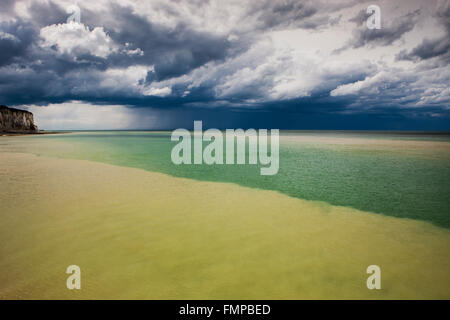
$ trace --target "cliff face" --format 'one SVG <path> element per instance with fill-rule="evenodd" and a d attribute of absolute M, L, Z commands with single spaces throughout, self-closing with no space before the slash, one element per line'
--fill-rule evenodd
<path fill-rule="evenodd" d="M 11 108 L 1 105 L 0 108 L 0 132 L 11 132 L 16 133 L 37 132 L 38 130 L 37 126 L 34 123 L 33 114 L 27 111 Z"/>

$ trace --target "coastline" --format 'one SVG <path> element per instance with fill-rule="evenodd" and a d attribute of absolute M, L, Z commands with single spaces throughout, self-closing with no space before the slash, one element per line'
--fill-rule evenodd
<path fill-rule="evenodd" d="M 1 132 L 0 130 L 0 136 L 20 136 L 39 135 L 58 134 L 63 134 L 70 133 L 72 132 L 68 132 L 50 131 L 45 131 L 29 132 L 25 131 L 13 132 L 8 131 L 6 132 Z"/>
<path fill-rule="evenodd" d="M 0 229 L 0 254 L 0 298 L 38 299 L 234 299 L 345 299 L 450 299 L 450 262 L 450 231 L 425 222 L 392 217 L 290 197 L 276 192 L 243 187 L 228 183 L 196 181 L 143 170 L 81 160 L 58 159 L 21 153 L 0 153 L 0 181 L 5 190 L 0 196 L 3 205 Z M 83 289 L 77 292 L 65 289 L 65 267 L 79 263 L 83 273 Z M 366 267 L 372 264 L 379 264 L 383 273 L 383 291 L 370 291 L 365 287 Z"/>

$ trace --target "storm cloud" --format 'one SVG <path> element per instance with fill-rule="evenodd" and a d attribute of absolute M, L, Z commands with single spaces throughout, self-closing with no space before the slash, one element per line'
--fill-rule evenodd
<path fill-rule="evenodd" d="M 386 46 L 390 45 L 395 41 L 401 39 L 403 35 L 411 31 L 417 22 L 417 18 L 420 13 L 420 9 L 394 19 L 388 24 L 385 23 L 381 29 L 369 29 L 366 25 L 366 21 L 369 16 L 365 11 L 360 12 L 357 16 L 349 20 L 357 23 L 358 28 L 353 31 L 353 38 L 348 43 L 346 47 L 357 48 L 364 46 Z"/>
<path fill-rule="evenodd" d="M 442 28 L 444 34 L 440 37 L 430 38 L 426 37 L 421 43 L 410 51 L 404 50 L 398 54 L 398 60 L 424 60 L 439 57 L 446 61 L 447 64 L 450 60 L 450 2 L 446 1 L 442 1 L 435 9 L 434 16 Z"/>
<path fill-rule="evenodd" d="M 0 19 L 0 98 L 2 104 L 32 109 L 36 115 L 42 110 L 45 120 L 55 116 L 51 123 L 53 129 L 62 113 L 54 111 L 60 104 L 66 109 L 71 106 L 80 112 L 99 106 L 117 111 L 128 120 L 123 122 L 111 121 L 121 127 L 146 127 L 139 119 L 153 119 L 147 127 L 156 127 L 158 116 L 165 119 L 163 127 L 176 126 L 186 119 L 206 117 L 211 122 L 243 118 L 284 127 L 281 118 L 293 125 L 291 119 L 315 119 L 316 124 L 337 121 L 349 124 L 350 117 L 379 117 L 438 119 L 444 128 L 449 121 L 449 89 L 450 9 L 447 1 L 375 1 L 381 8 L 383 28 L 371 30 L 366 27 L 368 2 L 347 0 L 335 1 L 297 1 L 291 0 L 269 1 L 162 1 L 77 1 L 81 11 L 81 23 L 67 23 L 69 0 L 3 1 Z M 93 117 L 103 112 L 89 112 Z M 430 38 L 430 31 L 438 35 Z"/>

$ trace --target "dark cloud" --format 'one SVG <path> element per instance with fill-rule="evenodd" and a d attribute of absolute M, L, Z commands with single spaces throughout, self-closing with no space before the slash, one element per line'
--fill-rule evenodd
<path fill-rule="evenodd" d="M 2 0 L 0 1 L 2 8 L 2 14 L 7 15 L 12 15 L 14 11 L 15 4 L 15 0 Z"/>
<path fill-rule="evenodd" d="M 124 68 L 136 65 L 155 66 L 142 81 L 148 84 L 184 75 L 208 63 L 219 63 L 243 53 L 251 46 L 258 34 L 251 35 L 241 34 L 238 39 L 231 42 L 226 34 L 219 35 L 193 29 L 181 20 L 175 26 L 167 27 L 138 14 L 130 7 L 124 7 L 114 2 L 99 12 L 94 12 L 83 7 L 79 4 L 82 10 L 82 22 L 91 30 L 102 27 L 105 32 L 120 49 L 105 57 L 99 57 L 87 52 L 74 49 L 72 54 L 60 51 L 57 45 L 43 49 L 39 44 L 39 28 L 64 23 L 68 17 L 65 9 L 54 1 L 46 2 L 32 2 L 28 7 L 33 19 L 29 22 L 19 21 L 13 26 L 2 25 L 2 29 L 18 39 L 1 39 L 0 46 L 2 58 L 1 65 L 10 65 L 10 69 L 4 71 L 1 77 L 5 83 L 14 78 L 15 86 L 7 85 L 0 86 L 0 91 L 6 103 L 38 103 L 60 101 L 67 99 L 97 100 L 97 97 L 103 97 L 104 101 L 116 101 L 121 94 L 128 100 L 134 94 L 118 88 L 114 90 L 99 88 L 94 81 L 102 81 L 95 72 L 107 70 L 111 68 Z M 308 1 L 302 2 L 289 0 L 284 2 L 258 1 L 251 4 L 248 16 L 256 15 L 257 29 L 281 29 L 289 26 L 294 27 L 315 28 L 337 21 L 328 17 L 327 12 L 341 8 L 343 6 L 331 6 L 316 2 Z M 257 98 L 269 90 L 272 84 L 269 73 L 267 79 L 263 76 L 259 81 L 246 85 L 228 98 L 236 100 Z M 211 83 L 190 90 L 189 98 L 183 99 L 189 104 L 194 96 L 200 104 L 213 98 L 213 88 L 216 83 Z M 160 105 L 159 98 L 137 97 L 133 101 L 139 105 L 146 103 Z M 182 94 L 187 87 L 180 84 L 173 87 L 174 94 Z M 25 66 L 26 73 L 17 73 L 11 63 Z M 195 9 L 205 5 L 204 1 L 188 2 Z M 142 50 L 142 55 L 128 55 L 127 50 Z M 171 10 L 169 6 L 160 5 L 166 12 Z M 172 9 L 171 14 L 177 16 L 178 12 Z M 174 104 L 168 100 L 167 105 Z M 26 91 L 22 96 L 18 93 Z M 224 71 L 223 76 L 230 71 Z"/>
<path fill-rule="evenodd" d="M 37 33 L 31 24 L 20 21 L 8 22 L 0 22 L 0 67 L 12 63 L 22 61 L 24 56 L 26 56 L 30 47 L 36 39 Z"/>
<path fill-rule="evenodd" d="M 68 15 L 54 2 L 30 4 L 30 9 L 33 14 L 33 23 L 20 20 L 13 23 L 1 23 L 0 30 L 4 33 L 0 34 L 0 66 L 9 66 L 0 75 L 0 94 L 4 103 L 11 104 L 53 102 L 74 99 L 80 99 L 97 101 L 99 97 L 103 97 L 104 101 L 116 101 L 120 95 L 129 99 L 134 92 L 128 92 L 127 88 L 105 89 L 98 88 L 96 81 L 102 81 L 94 71 L 104 71 L 110 68 L 127 67 L 135 65 L 154 66 L 154 72 L 146 78 L 148 82 L 159 81 L 182 75 L 209 62 L 221 60 L 241 49 L 237 48 L 232 49 L 230 43 L 225 37 L 192 30 L 189 26 L 182 24 L 170 29 L 152 22 L 132 12 L 131 8 L 112 4 L 106 13 L 94 13 L 84 9 L 82 17 L 91 30 L 101 25 L 109 37 L 120 47 L 129 50 L 140 49 L 144 54 L 131 56 L 122 49 L 104 58 L 83 52 L 59 53 L 57 46 L 44 49 L 39 46 L 39 28 L 53 24 L 63 23 Z M 159 98 L 137 97 L 135 102 L 139 104 L 159 102 Z M 22 68 L 27 72 L 16 72 Z"/>
<path fill-rule="evenodd" d="M 397 55 L 397 59 L 402 60 L 424 60 L 436 57 L 441 57 L 449 61 L 450 59 L 450 35 L 437 39 L 424 39 L 421 44 L 416 47 L 410 51 L 403 50 Z"/>
<path fill-rule="evenodd" d="M 32 16 L 32 22 L 37 25 L 37 27 L 41 28 L 49 25 L 62 23 L 66 22 L 68 15 L 66 12 L 66 10 L 51 0 L 47 2 L 32 2 L 29 6 L 29 11 Z"/>
<path fill-rule="evenodd" d="M 443 28 L 445 33 L 442 37 L 431 39 L 427 38 L 423 40 L 421 44 L 414 48 L 410 51 L 403 50 L 397 55 L 397 59 L 402 60 L 423 60 L 430 59 L 435 57 L 439 57 L 446 61 L 447 63 L 450 62 L 450 2 L 444 1 L 442 5 L 437 7 L 435 14 L 436 19 L 439 21 Z"/>
<path fill-rule="evenodd" d="M 257 22 L 256 28 L 260 30 L 276 30 L 290 28 L 319 29 L 331 26 L 336 24 L 340 21 L 340 16 L 334 17 L 329 14 L 349 6 L 349 2 L 336 3 L 332 4 L 318 1 L 298 1 L 294 0 L 278 1 L 264 0 L 266 1 L 257 1 L 253 3 L 248 10 L 248 16 L 252 18 L 255 17 Z"/>
<path fill-rule="evenodd" d="M 359 27 L 360 26 L 364 25 L 371 14 L 368 14 L 365 8 L 361 10 L 356 14 L 356 15 L 348 20 L 350 22 L 356 23 Z"/>
<path fill-rule="evenodd" d="M 9 11 L 14 18 L 0 23 L 0 103 L 10 105 L 59 103 L 75 100 L 93 104 L 124 105 L 138 109 L 151 107 L 156 110 L 170 110 L 182 120 L 203 116 L 213 124 L 220 123 L 220 117 L 237 122 L 242 115 L 242 126 L 253 118 L 264 127 L 271 121 L 281 128 L 294 128 L 296 123 L 321 127 L 320 116 L 325 114 L 335 120 L 323 121 L 323 126 L 332 125 L 336 128 L 348 128 L 335 125 L 347 113 L 375 114 L 401 119 L 401 113 L 413 106 L 415 115 L 446 117 L 442 105 L 448 102 L 444 85 L 448 79 L 444 73 L 434 78 L 424 71 L 427 81 L 420 82 L 420 77 L 406 72 L 390 80 L 397 72 L 385 71 L 387 75 L 380 81 L 375 79 L 382 69 L 373 62 L 363 63 L 363 58 L 355 57 L 356 68 L 339 62 L 327 64 L 317 47 L 317 56 L 311 57 L 298 50 L 295 57 L 290 50 L 277 50 L 276 39 L 269 38 L 280 31 L 302 28 L 315 35 L 332 30 L 331 26 L 349 22 L 341 18 L 341 10 L 357 3 L 353 1 L 334 2 L 304 1 L 251 1 L 222 15 L 231 19 L 235 13 L 243 19 L 234 25 L 210 30 L 198 22 L 203 22 L 203 8 L 211 3 L 199 0 L 176 2 L 183 8 L 178 11 L 173 2 L 160 2 L 151 8 L 169 20 L 156 20 L 155 16 L 112 2 L 97 11 L 91 11 L 80 3 L 83 27 L 79 32 L 96 41 L 68 44 L 63 26 L 68 16 L 63 6 L 56 1 L 31 2 L 28 6 L 30 17 L 14 15 L 14 1 L 2 1 L 5 12 Z M 369 30 L 365 25 L 367 14 L 361 9 L 357 15 L 349 20 L 357 25 L 350 42 L 345 45 L 345 49 L 380 46 L 388 47 L 415 27 L 420 11 L 415 11 L 394 19 L 389 23 L 382 21 L 382 30 Z M 447 38 L 427 39 L 411 51 L 402 53 L 401 59 L 425 59 L 448 56 L 450 15 L 448 8 L 435 14 L 446 31 Z M 348 86 L 347 90 L 337 90 L 337 96 L 330 93 L 342 86 Z M 47 45 L 44 30 L 51 36 Z M 310 48 L 308 43 L 303 43 L 306 53 Z M 352 119 L 367 119 L 353 114 Z M 356 90 L 362 81 L 363 89 Z M 192 17 L 183 16 L 188 11 Z M 371 83 L 364 88 L 364 81 Z M 423 92 L 430 87 L 428 94 Z"/>
<path fill-rule="evenodd" d="M 136 64 L 149 65 L 154 65 L 154 73 L 147 78 L 151 81 L 155 80 L 159 81 L 185 74 L 209 62 L 222 60 L 233 53 L 237 48 L 233 49 L 226 37 L 193 30 L 186 24 L 180 23 L 172 29 L 149 20 L 145 17 L 137 14 L 129 7 L 124 7 L 117 4 L 111 4 L 109 12 L 102 14 L 89 12 L 83 13 L 87 24 L 93 28 L 97 26 L 102 26 L 110 37 L 117 43 L 123 46 L 127 45 L 127 49 L 131 50 L 140 49 L 144 54 L 132 57 L 123 53 L 115 54 L 108 58 L 110 66 L 127 66 Z"/>
<path fill-rule="evenodd" d="M 382 20 L 381 29 L 370 29 L 364 24 L 367 19 L 367 15 L 364 15 L 365 11 L 361 11 L 353 18 L 349 21 L 355 22 L 358 26 L 353 32 L 353 38 L 342 48 L 340 50 L 351 48 L 359 48 L 365 46 L 371 47 L 380 46 L 386 46 L 390 45 L 397 40 L 401 39 L 402 36 L 413 29 L 417 21 L 417 19 L 420 13 L 420 9 L 405 15 L 392 20 L 393 21 L 389 24 Z"/>
<path fill-rule="evenodd" d="M 192 129 L 193 121 L 202 119 L 204 128 L 217 128 L 221 129 L 234 128 L 267 128 L 315 130 L 409 130 L 447 130 L 450 117 L 439 108 L 417 108 L 406 113 L 400 109 L 393 108 L 387 105 L 379 109 L 360 112 L 343 113 L 347 105 L 351 104 L 352 100 L 348 98 L 331 99 L 327 97 L 320 98 L 306 98 L 289 100 L 282 102 L 264 104 L 260 109 L 236 108 L 222 108 L 218 109 L 204 108 L 192 108 L 188 107 L 175 109 L 158 109 L 158 117 L 167 120 L 157 129 L 171 129 L 178 127 Z M 146 110 L 138 111 L 144 114 Z"/>
<path fill-rule="evenodd" d="M 299 23 L 304 23 L 304 19 L 310 18 L 317 14 L 318 10 L 311 2 L 287 1 L 281 3 L 270 1 L 260 1 L 262 2 L 257 2 L 251 11 L 257 14 L 257 18 L 261 25 L 261 28 L 266 29 L 271 29 L 291 25 L 296 25 Z"/>

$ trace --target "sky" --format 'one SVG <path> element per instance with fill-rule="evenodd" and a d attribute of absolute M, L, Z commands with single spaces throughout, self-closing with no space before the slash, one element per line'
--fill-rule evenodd
<path fill-rule="evenodd" d="M 355 130 L 450 130 L 450 0 L 399 0 L 377 1 L 335 0 L 324 1 L 296 0 L 152 0 L 148 1 L 114 0 L 78 1 L 0 0 L 0 104 L 31 110 L 40 129 L 54 130 L 129 129 L 157 129 L 192 128 L 194 120 L 202 120 L 204 127 L 225 128 L 334 129 Z M 380 7 L 381 29 L 369 29 L 367 9 L 372 4 Z M 79 24 L 73 10 L 74 4 L 80 9 Z"/>

